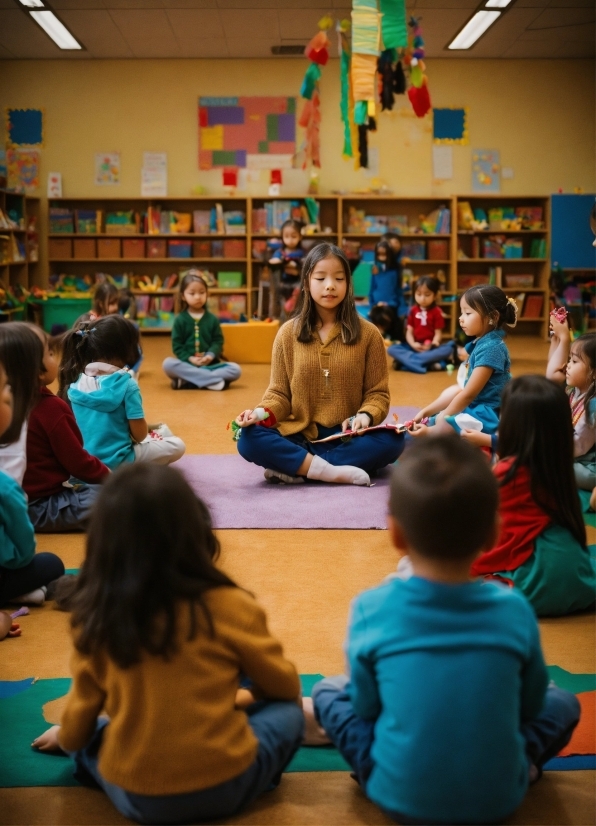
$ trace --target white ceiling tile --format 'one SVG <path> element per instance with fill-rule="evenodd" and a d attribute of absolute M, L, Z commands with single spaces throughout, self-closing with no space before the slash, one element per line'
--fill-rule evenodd
<path fill-rule="evenodd" d="M 76 38 L 83 44 L 93 57 L 108 58 L 130 58 L 134 55 L 112 19 L 109 12 L 105 10 L 78 10 L 62 11 L 61 16 L 62 20 Z"/>
<path fill-rule="evenodd" d="M 533 26 L 537 28 L 544 28 L 556 26 L 568 26 L 578 24 L 594 23 L 596 17 L 594 7 L 590 8 L 584 8 L 578 7 L 568 8 L 547 8 L 541 12 Z M 576 0 L 570 0 L 571 3 Z"/>
<path fill-rule="evenodd" d="M 179 38 L 180 56 L 184 58 L 227 58 L 230 56 L 227 42 L 224 38 L 194 38 L 186 40 Z"/>
<path fill-rule="evenodd" d="M 252 38 L 228 38 L 227 40 L 230 58 L 260 58 L 271 57 L 271 46 L 279 44 L 270 40 L 259 40 Z"/>
<path fill-rule="evenodd" d="M 558 58 L 560 55 L 560 45 L 556 42 L 551 43 L 543 42 L 525 42 L 517 41 L 504 51 L 504 58 L 518 58 L 549 59 Z"/>
<path fill-rule="evenodd" d="M 254 39 L 265 40 L 270 37 L 277 42 L 280 38 L 279 23 L 276 11 L 270 10 L 260 14 L 256 14 L 252 11 L 246 10 L 239 10 L 221 9 L 220 14 L 227 39 L 234 38 L 243 38 L 249 41 Z"/>
<path fill-rule="evenodd" d="M 179 40 L 184 39 L 188 41 L 194 37 L 199 38 L 219 38 L 224 39 L 225 35 L 218 9 L 168 9 L 166 13 L 175 36 Z"/>
<path fill-rule="evenodd" d="M 578 25 L 574 26 L 539 28 L 529 28 L 520 34 L 519 40 L 523 42 L 538 41 L 549 41 L 586 42 L 594 42 L 594 27 L 590 25 Z"/>
<path fill-rule="evenodd" d="M 174 55 L 177 50 L 177 43 L 164 10 L 150 9 L 142 11 L 138 10 L 110 10 L 111 17 L 136 57 L 158 56 L 163 57 Z M 147 48 L 149 43 L 153 44 Z"/>
<path fill-rule="evenodd" d="M 6 48 L 17 58 L 53 58 L 65 56 L 64 51 L 60 50 L 35 22 L 26 14 L 15 8 L 14 10 L 0 10 L 0 44 Z"/>
<path fill-rule="evenodd" d="M 416 14 L 420 11 L 422 12 L 426 9 L 430 10 L 433 9 L 447 10 L 452 9 L 462 9 L 473 10 L 477 8 L 478 4 L 477 0 L 416 0 Z"/>
<path fill-rule="evenodd" d="M 325 9 L 318 8 L 316 9 L 278 9 L 278 15 L 281 38 L 285 40 L 289 39 L 300 40 L 304 39 L 309 40 L 318 33 L 318 21 L 327 13 Z M 330 36 L 334 36 L 332 31 Z"/>

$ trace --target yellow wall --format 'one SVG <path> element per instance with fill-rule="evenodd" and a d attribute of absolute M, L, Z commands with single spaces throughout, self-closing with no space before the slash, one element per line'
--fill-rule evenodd
<path fill-rule="evenodd" d="M 44 108 L 46 142 L 42 152 L 41 180 L 43 197 L 48 170 L 62 172 L 64 196 L 139 196 L 142 151 L 167 151 L 169 195 L 189 195 L 197 183 L 207 187 L 209 193 L 221 193 L 221 172 L 198 172 L 197 103 L 198 95 L 296 95 L 307 64 L 305 60 L 270 60 L 2 61 L 0 65 L 0 106 Z M 406 98 L 399 98 L 396 110 L 379 115 L 379 131 L 370 137 L 370 145 L 380 147 L 380 178 L 399 195 L 445 195 L 470 192 L 470 157 L 472 148 L 497 148 L 503 165 L 514 169 L 514 179 L 501 182 L 504 194 L 549 194 L 561 187 L 567 192 L 578 186 L 592 192 L 595 185 L 595 92 L 593 60 L 428 60 L 428 77 L 434 106 L 468 106 L 470 146 L 454 146 L 454 178 L 447 182 L 432 181 L 430 118 L 416 119 Z M 370 179 L 341 158 L 342 132 L 338 109 L 339 91 L 338 61 L 331 61 L 322 72 L 322 148 L 321 193 L 365 187 Z M 122 183 L 116 187 L 94 186 L 94 152 L 114 150 L 122 152 Z M 304 193 L 308 177 L 302 171 L 284 171 L 284 193 Z M 261 182 L 249 185 L 246 194 L 265 194 L 268 173 L 261 173 Z"/>

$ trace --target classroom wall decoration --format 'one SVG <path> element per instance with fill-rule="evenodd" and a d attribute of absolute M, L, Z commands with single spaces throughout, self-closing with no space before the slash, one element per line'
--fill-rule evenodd
<path fill-rule="evenodd" d="M 469 143 L 467 116 L 467 109 L 465 108 L 433 108 L 433 142 L 436 144 L 457 144 L 464 145 Z"/>
<path fill-rule="evenodd" d="M 330 42 L 327 33 L 333 24 L 333 20 L 329 15 L 325 15 L 318 23 L 319 31 L 306 46 L 304 53 L 310 62 L 305 74 L 299 95 L 305 100 L 298 124 L 305 130 L 305 137 L 296 158 L 296 165 L 304 169 L 308 166 L 320 168 L 320 87 L 319 82 L 322 72 L 320 68 L 328 63 Z"/>
<path fill-rule="evenodd" d="M 292 97 L 200 97 L 198 110 L 199 126 L 199 170 L 208 170 L 220 167 L 234 167 L 254 169 L 272 169 L 291 168 L 296 148 L 296 99 Z"/>
<path fill-rule="evenodd" d="M 498 150 L 475 149 L 472 153 L 472 192 L 477 193 L 491 193 L 496 194 L 500 193 L 500 154 Z"/>
<path fill-rule="evenodd" d="M 95 153 L 95 185 L 99 186 L 108 185 L 116 185 L 120 183 L 121 161 L 119 152 L 112 152 L 108 153 Z"/>
<path fill-rule="evenodd" d="M 7 139 L 7 144 L 8 148 L 15 148 L 23 146 L 38 147 L 43 147 L 43 111 L 36 109 L 15 109 L 7 108 L 5 112 Z"/>
<path fill-rule="evenodd" d="M 7 185 L 8 189 L 27 194 L 35 194 L 39 188 L 40 153 L 36 150 L 9 149 L 6 154 L 7 162 Z"/>

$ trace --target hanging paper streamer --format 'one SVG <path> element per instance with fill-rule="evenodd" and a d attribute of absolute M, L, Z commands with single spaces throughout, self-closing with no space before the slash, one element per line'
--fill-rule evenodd
<path fill-rule="evenodd" d="M 375 96 L 375 76 L 377 64 L 377 56 L 354 53 L 352 55 L 352 71 L 351 69 L 353 95 L 355 101 L 363 101 L 374 100 Z"/>
<path fill-rule="evenodd" d="M 329 58 L 329 40 L 326 32 L 333 24 L 333 19 L 327 14 L 319 22 L 319 31 L 311 40 L 305 49 L 305 55 L 311 61 L 304 78 L 300 92 L 305 101 L 299 121 L 299 125 L 305 129 L 305 138 L 295 158 L 295 165 L 300 166 L 304 169 L 309 165 L 320 168 L 320 100 L 319 81 L 322 73 L 320 67 L 325 65 Z"/>
<path fill-rule="evenodd" d="M 405 0 L 380 0 L 380 8 L 382 16 L 382 37 L 384 49 L 405 49 L 408 45 L 408 33 L 407 29 Z"/>
<path fill-rule="evenodd" d="M 431 108 L 431 102 L 427 78 L 425 72 L 426 67 L 424 62 L 425 50 L 424 41 L 419 23 L 419 18 L 411 17 L 408 23 L 410 31 L 410 41 L 405 60 L 406 65 L 409 70 L 410 87 L 407 93 L 415 113 L 419 117 L 423 117 Z"/>
<path fill-rule="evenodd" d="M 381 17 L 378 10 L 376 0 L 353 0 L 352 9 L 352 41 L 351 78 L 354 103 L 354 122 L 358 128 L 359 165 L 366 167 L 368 163 L 368 131 L 376 128 L 375 117 L 375 102 L 377 59 L 380 51 L 381 37 Z"/>
<path fill-rule="evenodd" d="M 350 86 L 351 55 L 349 33 L 351 25 L 347 19 L 337 23 L 338 41 L 338 48 L 340 56 L 340 112 L 343 125 L 344 140 L 342 154 L 344 158 L 353 158 L 352 129 L 350 119 L 350 113 L 353 108 L 353 97 Z"/>

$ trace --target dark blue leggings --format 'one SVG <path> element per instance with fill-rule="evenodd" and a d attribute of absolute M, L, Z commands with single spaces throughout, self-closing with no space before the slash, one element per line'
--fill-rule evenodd
<path fill-rule="evenodd" d="M 42 586 L 46 586 L 52 581 L 63 575 L 65 570 L 62 561 L 54 554 L 45 552 L 36 554 L 28 565 L 15 569 L 0 568 L 0 605 L 5 604 L 15 598 L 28 593 Z"/>

